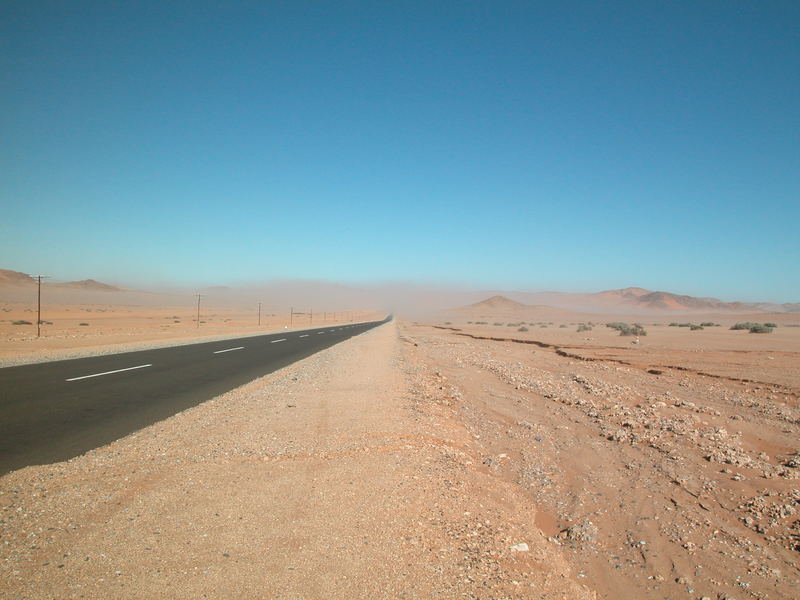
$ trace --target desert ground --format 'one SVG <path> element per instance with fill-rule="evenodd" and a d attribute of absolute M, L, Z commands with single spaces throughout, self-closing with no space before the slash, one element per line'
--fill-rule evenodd
<path fill-rule="evenodd" d="M 486 313 L 457 313 L 430 320 L 392 322 L 110 444 L 63 463 L 29 467 L 0 477 L 0 597 L 7 598 L 585 598 L 790 599 L 800 590 L 800 480 L 800 329 L 791 315 L 606 316 L 548 312 L 518 314 L 495 308 Z M 130 326 L 80 339 L 77 324 L 45 352 L 110 347 L 131 327 L 152 343 L 163 328 L 189 338 L 184 322 L 169 324 L 175 310 L 148 314 L 131 313 Z M 642 322 L 648 335 L 626 338 L 602 323 L 623 320 Z M 729 330 L 731 323 L 747 320 L 780 322 L 771 334 Z M 22 337 L 4 342 L 8 361 L 36 355 L 18 348 L 35 341 Z M 694 331 L 668 323 L 716 321 L 721 325 Z M 220 314 L 213 335 L 236 329 Z M 592 330 L 577 332 L 578 323 L 592 321 Z"/>

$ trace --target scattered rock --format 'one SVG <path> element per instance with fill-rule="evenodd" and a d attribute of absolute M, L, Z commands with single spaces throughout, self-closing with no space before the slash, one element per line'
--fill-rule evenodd
<path fill-rule="evenodd" d="M 591 543 L 596 540 L 598 533 L 598 528 L 589 520 L 584 520 L 582 523 L 571 526 L 563 530 L 559 533 L 559 537 L 568 541 L 584 543 Z"/>

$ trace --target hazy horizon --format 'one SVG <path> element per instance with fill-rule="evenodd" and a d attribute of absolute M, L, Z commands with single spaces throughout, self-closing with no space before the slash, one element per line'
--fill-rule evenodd
<path fill-rule="evenodd" d="M 501 295 L 526 304 L 540 304 L 573 310 L 602 313 L 631 313 L 636 311 L 630 308 L 605 309 L 588 303 L 576 303 L 574 296 L 604 292 L 610 290 L 559 290 L 509 289 L 436 284 L 432 282 L 415 282 L 405 281 L 365 283 L 338 282 L 327 280 L 275 279 L 229 286 L 215 285 L 178 286 L 156 285 L 131 286 L 121 281 L 100 281 L 93 277 L 83 277 L 77 280 L 69 280 L 51 277 L 45 281 L 45 285 L 84 281 L 90 279 L 106 284 L 119 286 L 122 291 L 114 292 L 58 287 L 58 300 L 68 299 L 77 303 L 104 300 L 109 303 L 162 304 L 170 300 L 178 304 L 193 304 L 198 292 L 202 293 L 206 304 L 225 306 L 255 306 L 261 301 L 266 308 L 315 305 L 323 310 L 358 308 L 371 308 L 409 313 L 422 313 L 452 309 L 481 301 L 495 295 Z M 725 302 L 757 302 L 781 304 L 793 301 L 776 301 L 766 298 L 720 298 L 705 294 L 687 294 L 679 290 L 654 289 L 649 291 L 716 299 Z M 0 300 L 23 301 L 31 292 L 13 292 L 13 287 L 0 287 Z M 618 289 L 635 288 L 642 286 L 626 286 Z"/>

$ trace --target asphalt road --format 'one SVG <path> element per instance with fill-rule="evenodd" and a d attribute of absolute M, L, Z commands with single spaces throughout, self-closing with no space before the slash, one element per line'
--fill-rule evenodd
<path fill-rule="evenodd" d="M 344 325 L 93 357 L 4 368 L 0 368 L 0 474 L 31 465 L 51 463 L 68 459 L 103 445 L 338 343 L 386 322 L 382 321 Z"/>

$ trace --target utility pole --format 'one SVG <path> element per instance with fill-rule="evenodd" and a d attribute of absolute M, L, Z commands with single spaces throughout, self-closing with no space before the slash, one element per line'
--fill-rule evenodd
<path fill-rule="evenodd" d="M 310 323 L 311 324 L 313 324 L 313 309 L 309 309 Z"/>
<path fill-rule="evenodd" d="M 40 337 L 41 329 L 41 283 L 43 278 L 47 278 L 47 276 L 37 275 L 38 284 L 37 301 L 37 338 Z"/>
<path fill-rule="evenodd" d="M 258 324 L 260 327 L 261 323 L 261 310 L 262 304 L 260 301 L 258 304 Z"/>
<path fill-rule="evenodd" d="M 197 295 L 196 293 L 197 299 L 197 322 L 196 327 L 199 328 L 200 320 L 200 298 L 205 295 L 198 293 Z"/>
<path fill-rule="evenodd" d="M 292 326 L 293 322 L 293 313 L 294 315 L 293 307 L 290 307 L 290 327 Z"/>

